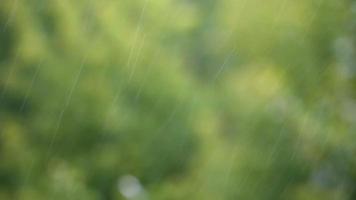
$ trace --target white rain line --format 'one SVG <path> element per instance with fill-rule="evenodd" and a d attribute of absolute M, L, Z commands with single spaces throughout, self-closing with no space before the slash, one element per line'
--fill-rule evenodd
<path fill-rule="evenodd" d="M 13 18 L 16 10 L 17 8 L 17 4 L 18 0 L 14 0 L 13 4 L 14 4 L 11 8 L 9 15 L 3 27 L 2 32 L 5 32 L 6 31 L 8 26 L 10 22 Z"/>
<path fill-rule="evenodd" d="M 17 66 L 18 59 L 20 51 L 21 50 L 17 50 L 14 61 L 13 65 L 9 66 L 8 72 L 6 78 L 6 80 L 1 92 L 0 97 L 0 102 L 4 97 L 4 96 L 7 91 L 8 86 L 10 81 L 10 79 L 15 70 L 15 69 Z"/>
<path fill-rule="evenodd" d="M 58 132 L 62 122 L 63 116 L 70 103 L 75 89 L 78 83 L 87 59 L 87 54 L 82 60 L 80 67 L 71 87 L 68 94 L 64 105 L 59 115 L 56 126 L 55 130 L 50 141 L 50 143 L 47 152 L 47 157 L 49 160 L 50 153 L 51 153 L 54 142 L 58 134 Z"/>
<path fill-rule="evenodd" d="M 319 0 L 318 3 L 318 4 L 315 11 L 311 16 L 309 22 L 310 20 L 310 24 L 308 25 L 307 26 L 302 37 L 302 41 L 304 41 L 310 28 L 311 28 L 313 22 L 318 15 L 322 4 L 324 3 L 324 0 Z"/>
<path fill-rule="evenodd" d="M 223 71 L 224 69 L 225 71 L 226 66 L 228 63 L 228 62 L 235 53 L 236 49 L 235 51 L 235 46 L 226 57 L 223 62 L 223 63 L 219 68 L 219 69 L 214 78 L 213 81 L 214 82 L 218 80 L 219 76 Z"/>
<path fill-rule="evenodd" d="M 147 5 L 149 1 L 150 0 L 145 0 L 145 3 L 141 11 L 140 17 L 136 28 L 133 44 L 132 44 L 127 62 L 126 67 L 129 68 L 131 64 L 133 54 L 135 49 L 136 49 L 136 45 L 138 38 L 138 37 L 140 30 L 143 25 L 143 17 L 145 13 Z M 113 110 L 115 106 L 115 104 L 119 98 L 121 91 L 122 90 L 118 89 L 117 90 L 114 95 L 114 97 L 108 108 L 108 111 L 106 112 L 106 116 L 104 120 L 103 119 L 102 129 L 101 131 L 102 133 L 107 125 L 111 112 L 111 110 Z M 102 136 L 100 137 L 103 137 L 103 134 L 101 133 Z M 123 81 L 124 80 L 120 81 L 123 82 Z"/>
<path fill-rule="evenodd" d="M 58 118 L 54 133 L 53 132 L 52 136 L 47 152 L 47 157 L 45 158 L 49 159 L 55 140 L 58 134 L 58 132 L 62 123 L 63 118 L 64 114 L 70 103 L 75 89 L 77 86 L 81 75 L 90 52 L 90 49 L 88 49 L 85 53 L 82 58 L 78 72 L 73 81 L 73 83 L 69 91 L 63 107 L 58 117 Z M 88 21 L 84 21 L 86 22 L 83 24 L 82 30 L 86 30 L 89 25 Z M 90 43 L 90 47 L 95 46 L 97 40 L 94 42 Z M 88 5 L 94 1 L 90 0 L 89 0 Z"/>
<path fill-rule="evenodd" d="M 143 8 L 142 8 L 138 23 L 136 29 L 133 43 L 131 47 L 129 55 L 126 66 L 129 68 L 131 65 L 132 57 L 137 45 L 136 45 L 140 31 L 143 25 L 143 17 L 145 13 L 147 5 L 149 0 L 145 0 L 145 2 Z"/>
<path fill-rule="evenodd" d="M 58 133 L 64 113 L 67 107 L 68 107 L 75 89 L 78 83 L 83 70 L 87 59 L 89 55 L 89 49 L 84 56 L 82 60 L 80 68 L 78 73 L 70 90 L 65 106 L 60 114 L 59 118 L 55 133 L 53 136 L 51 143 L 50 148 L 52 148 L 55 138 Z M 86 30 L 88 25 L 89 25 L 89 20 L 88 20 L 82 29 L 85 30 Z M 77 190 L 79 186 L 77 184 L 75 188 L 74 186 L 72 189 L 73 192 L 77 191 Z M 93 2 L 93 0 L 89 0 L 88 5 L 89 8 L 90 6 L 89 4 Z M 49 199 L 49 200 L 53 199 L 53 193 L 55 192 L 52 192 L 52 194 Z M 94 41 L 92 44 L 91 42 L 91 46 L 95 46 L 95 45 Z M 69 194 L 66 194 L 67 197 L 69 197 Z M 98 37 L 97 39 L 95 42 L 98 42 Z M 55 190 L 56 192 L 56 189 L 52 189 L 52 191 Z M 50 154 L 49 156 L 48 154 L 48 160 L 49 158 Z"/>
<path fill-rule="evenodd" d="M 30 85 L 26 92 L 26 94 L 23 100 L 22 104 L 20 108 L 20 112 L 22 112 L 28 100 L 30 94 L 33 88 L 35 82 L 37 78 L 41 67 L 42 67 L 43 61 L 44 60 L 41 60 L 34 74 L 30 83 Z"/>
<path fill-rule="evenodd" d="M 138 90 L 135 96 L 134 101 L 135 102 L 137 102 L 142 92 L 143 84 L 144 86 L 148 78 L 149 74 L 153 73 L 152 72 L 152 70 L 150 70 L 153 64 L 153 61 L 152 61 L 147 65 L 147 67 L 148 65 L 147 70 L 144 74 L 144 76 L 140 83 L 140 85 Z M 156 56 L 161 54 L 161 50 L 160 49 L 156 51 L 158 52 L 155 52 L 155 56 Z"/>
<path fill-rule="evenodd" d="M 135 72 L 139 58 L 141 54 L 141 52 L 143 48 L 145 41 L 146 34 L 144 34 L 142 38 L 142 41 L 139 47 L 134 63 L 132 67 L 131 66 L 131 71 L 129 77 L 129 82 L 130 82 Z"/>

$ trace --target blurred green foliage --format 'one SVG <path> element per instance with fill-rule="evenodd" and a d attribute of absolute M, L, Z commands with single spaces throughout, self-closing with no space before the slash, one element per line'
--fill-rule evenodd
<path fill-rule="evenodd" d="M 105 0 L 49 0 L 1 0 L 0 8 L 0 199 L 36 200 L 89 199 L 203 199 L 207 200 L 226 199 L 350 200 L 356 197 L 356 0 L 270 0 L 265 2 L 256 0 L 198 0 L 194 1 L 176 0 L 129 0 L 125 1 Z"/>

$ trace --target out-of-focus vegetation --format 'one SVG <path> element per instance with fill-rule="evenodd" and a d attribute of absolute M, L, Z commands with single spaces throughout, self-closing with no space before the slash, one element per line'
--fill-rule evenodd
<path fill-rule="evenodd" d="M 153 199 L 163 200 L 193 199 L 216 200 L 256 199 L 271 200 L 350 200 L 356 198 L 356 1 L 350 0 L 219 0 L 127 0 L 123 1 L 109 0 L 0 0 L 0 199 L 30 200 Z"/>

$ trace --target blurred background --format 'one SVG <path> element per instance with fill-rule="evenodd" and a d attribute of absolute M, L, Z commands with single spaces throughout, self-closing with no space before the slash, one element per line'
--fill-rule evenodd
<path fill-rule="evenodd" d="M 356 199 L 356 1 L 350 0 L 164 0 L 1 0 L 0 5 L 0 200 L 149 200 L 179 200 L 183 199 L 202 200 L 351 200 Z"/>

